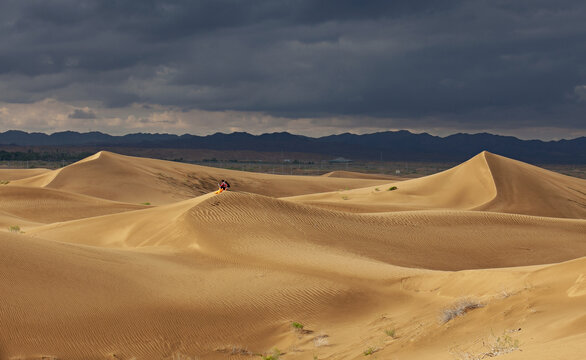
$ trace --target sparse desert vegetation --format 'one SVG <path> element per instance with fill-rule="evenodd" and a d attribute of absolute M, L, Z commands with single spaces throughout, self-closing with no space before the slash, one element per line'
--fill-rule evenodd
<path fill-rule="evenodd" d="M 318 335 L 313 338 L 313 342 L 315 347 L 320 347 L 329 345 L 329 336 L 326 334 L 325 334 L 321 333 L 323 334 Z"/>
<path fill-rule="evenodd" d="M 474 299 L 467 298 L 459 300 L 450 306 L 443 309 L 440 315 L 440 323 L 446 323 L 456 318 L 457 317 L 462 316 L 468 312 L 475 309 L 481 308 L 486 305 Z"/>
<path fill-rule="evenodd" d="M 502 335 L 498 336 L 493 335 L 491 339 L 485 342 L 483 340 L 483 346 L 484 350 L 478 352 L 460 351 L 455 352 L 455 358 L 458 360 L 480 360 L 497 357 L 498 356 L 507 354 L 521 349 L 519 341 L 520 340 L 513 338 L 509 333 L 505 332 Z"/>
<path fill-rule="evenodd" d="M 20 233 L 21 231 L 21 230 L 20 226 L 16 225 L 12 225 L 8 227 L 8 231 L 12 233 Z"/>
<path fill-rule="evenodd" d="M 390 328 L 392 329 L 385 329 L 385 331 L 384 331 L 386 335 L 394 339 L 397 337 L 396 330 L 395 328 Z"/>
<path fill-rule="evenodd" d="M 302 323 L 298 322 L 292 322 L 291 324 L 292 328 L 296 330 L 296 331 L 300 331 L 303 330 L 304 326 Z"/>
<path fill-rule="evenodd" d="M 380 350 L 379 348 L 372 346 L 369 347 L 363 351 L 363 355 L 366 356 L 367 356 L 371 355 Z"/>

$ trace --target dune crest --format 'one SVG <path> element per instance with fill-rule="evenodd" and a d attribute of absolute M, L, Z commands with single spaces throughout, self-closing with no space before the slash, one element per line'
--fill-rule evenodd
<path fill-rule="evenodd" d="M 491 172 L 497 194 L 493 199 L 478 207 L 477 210 L 483 210 L 553 217 L 575 218 L 586 219 L 586 180 L 575 178 L 550 171 L 531 165 L 490 153 L 485 151 L 484 155 Z"/>

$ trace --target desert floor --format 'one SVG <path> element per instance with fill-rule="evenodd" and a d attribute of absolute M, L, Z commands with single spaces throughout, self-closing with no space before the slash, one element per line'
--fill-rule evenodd
<path fill-rule="evenodd" d="M 446 171 L 414 180 L 341 172 L 318 177 L 258 174 L 119 155 L 104 151 L 58 170 L 0 170 L 0 359 L 261 359 L 446 359 L 585 359 L 586 347 L 586 180 L 570 177 L 486 152 Z M 214 194 L 220 178 L 231 182 L 231 191 Z"/>

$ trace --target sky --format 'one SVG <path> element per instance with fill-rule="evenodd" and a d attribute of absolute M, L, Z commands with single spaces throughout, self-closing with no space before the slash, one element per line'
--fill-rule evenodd
<path fill-rule="evenodd" d="M 366 0 L 182 0 L 100 0 L 1 0 L 0 5 L 0 132 L 12 129 L 52 133 L 65 130 L 100 131 L 116 135 L 141 132 L 208 134 L 219 132 L 244 131 L 255 134 L 280 131 L 316 136 L 347 132 L 362 133 L 403 129 L 443 136 L 460 132 L 512 135 L 524 139 L 568 139 L 586 135 L 586 2 L 582 0 Z"/>

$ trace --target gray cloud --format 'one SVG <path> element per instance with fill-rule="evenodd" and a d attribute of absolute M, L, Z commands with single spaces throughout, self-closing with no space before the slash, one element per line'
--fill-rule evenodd
<path fill-rule="evenodd" d="M 70 119 L 96 119 L 97 117 L 95 113 L 93 111 L 89 110 L 79 109 L 75 109 L 73 112 L 68 115 L 69 120 Z"/>
<path fill-rule="evenodd" d="M 548 1 L 544 0 L 396 1 L 361 1 L 263 0 L 252 3 L 239 0 L 191 1 L 166 1 L 158 0 L 106 2 L 81 0 L 31 1 L 6 0 L 0 4 L 0 103 L 38 102 L 49 97 L 67 103 L 99 102 L 105 108 L 127 108 L 133 103 L 164 106 L 179 110 L 231 111 L 264 113 L 276 118 L 311 118 L 310 126 L 326 126 L 332 118 L 344 118 L 340 130 L 383 127 L 467 129 L 523 129 L 554 127 L 573 133 L 585 129 L 586 39 L 586 3 L 576 0 Z"/>

